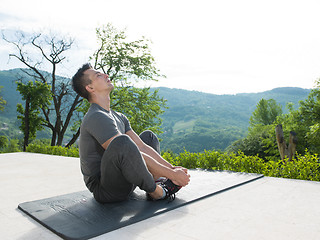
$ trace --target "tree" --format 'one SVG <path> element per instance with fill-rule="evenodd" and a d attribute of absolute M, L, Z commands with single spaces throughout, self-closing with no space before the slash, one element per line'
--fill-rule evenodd
<path fill-rule="evenodd" d="M 277 124 L 282 124 L 285 138 L 288 139 L 289 137 L 290 131 L 294 131 L 297 135 L 298 140 L 297 149 L 296 149 L 298 153 L 303 154 L 307 148 L 311 153 L 320 154 L 320 128 L 319 124 L 320 120 L 320 83 L 319 79 L 316 83 L 316 88 L 312 89 L 308 96 L 305 100 L 299 102 L 299 107 L 297 110 L 293 109 L 292 104 L 288 104 L 287 107 L 290 113 L 281 115 L 277 120 Z"/>
<path fill-rule="evenodd" d="M 62 145 L 64 137 L 70 122 L 71 122 L 74 111 L 78 108 L 81 103 L 80 97 L 73 92 L 68 79 L 57 76 L 57 69 L 66 59 L 66 52 L 73 46 L 73 40 L 51 34 L 47 35 L 40 33 L 35 33 L 29 36 L 20 31 L 16 33 L 16 36 L 14 40 L 9 40 L 3 33 L 3 39 L 9 43 L 15 46 L 16 52 L 8 55 L 17 59 L 25 65 L 28 69 L 22 71 L 30 77 L 35 80 L 51 86 L 52 103 L 53 102 L 51 109 L 42 106 L 41 110 L 45 120 L 44 127 L 49 128 L 52 132 L 51 145 Z"/>
<path fill-rule="evenodd" d="M 3 99 L 4 98 L 0 96 L 0 111 L 3 111 L 4 110 L 4 106 L 6 103 L 7 102 Z M 0 91 L 1 93 L 1 88 L 2 88 L 4 87 L 0 86 Z"/>
<path fill-rule="evenodd" d="M 268 125 L 263 125 L 259 124 L 249 129 L 248 135 L 244 138 L 236 141 L 227 148 L 228 152 L 232 152 L 236 153 L 240 151 L 249 156 L 253 156 L 257 155 L 261 158 L 268 160 L 273 159 L 279 157 L 279 153 L 277 147 L 276 138 L 274 133 L 274 129 L 275 125 L 274 124 Z"/>
<path fill-rule="evenodd" d="M 135 80 L 155 80 L 155 77 L 159 77 L 164 75 L 160 75 L 159 71 L 155 66 L 155 60 L 151 53 L 149 45 L 150 41 L 145 38 L 130 42 L 127 41 L 127 37 L 124 30 L 118 30 L 109 23 L 109 24 L 96 29 L 96 33 L 99 44 L 99 49 L 92 55 L 94 56 L 90 59 L 94 61 L 94 68 L 99 69 L 108 74 L 111 80 L 123 86 L 127 85 Z"/>
<path fill-rule="evenodd" d="M 51 96 L 50 86 L 44 83 L 37 81 L 34 82 L 30 81 L 25 84 L 22 82 L 17 82 L 17 89 L 22 96 L 22 98 L 25 102 L 25 107 L 23 108 L 22 104 L 17 104 L 17 111 L 21 114 L 16 117 L 21 120 L 21 124 L 19 128 L 24 132 L 24 138 L 23 151 L 26 151 L 26 147 L 27 147 L 30 139 L 34 139 L 36 136 L 36 132 L 43 129 L 43 124 L 45 124 L 43 117 L 39 116 L 40 112 L 39 110 L 47 108 L 50 104 Z"/>
<path fill-rule="evenodd" d="M 96 29 L 97 38 L 99 45 L 98 49 L 91 58 L 94 68 L 108 74 L 115 87 L 112 94 L 111 103 L 111 109 L 122 112 L 127 116 L 134 130 L 139 133 L 146 129 L 150 129 L 160 134 L 160 128 L 161 120 L 158 116 L 163 113 L 162 109 L 166 107 L 164 99 L 159 97 L 157 91 L 150 93 L 149 88 L 139 88 L 132 86 L 139 81 L 156 80 L 155 78 L 162 76 L 159 71 L 155 66 L 155 61 L 151 53 L 149 45 L 150 41 L 144 38 L 132 42 L 128 41 L 124 30 L 118 30 L 110 24 Z M 71 142 L 76 140 L 79 135 L 79 128 L 80 122 L 79 120 L 73 128 L 76 133 Z M 84 101 L 82 107 L 78 110 L 84 114 L 89 106 L 88 102 Z"/>
<path fill-rule="evenodd" d="M 310 152 L 320 153 L 320 148 L 319 144 L 320 140 L 320 88 L 320 81 L 316 81 L 317 87 L 311 90 L 310 94 L 309 94 L 307 99 L 303 101 L 300 101 L 300 109 L 299 107 L 300 116 L 299 123 L 305 125 L 307 129 L 307 130 L 304 135 L 308 144 L 308 149 L 312 151 Z"/>
<path fill-rule="evenodd" d="M 8 138 L 7 137 L 2 135 L 1 137 L 0 135 L 0 150 L 6 147 L 8 143 Z"/>
<path fill-rule="evenodd" d="M 160 126 L 163 120 L 158 116 L 164 112 L 161 108 L 165 108 L 165 100 L 158 96 L 158 91 L 150 92 L 150 88 L 136 88 L 131 86 L 129 87 L 118 87 L 114 90 L 113 95 L 114 96 L 111 100 L 111 105 L 113 110 L 120 111 L 126 115 L 130 121 L 132 129 L 138 133 L 140 133 L 147 129 L 148 129 L 156 133 L 161 133 Z M 119 98 L 115 98 L 116 95 Z"/>
<path fill-rule="evenodd" d="M 258 124 L 265 125 L 269 125 L 273 123 L 276 120 L 277 116 L 281 115 L 282 113 L 282 108 L 280 104 L 276 104 L 278 103 L 273 99 L 266 100 L 262 98 L 258 103 L 255 110 L 250 118 L 250 125 L 253 126 Z"/>
<path fill-rule="evenodd" d="M 255 109 L 250 118 L 250 125 L 248 135 L 243 139 L 238 140 L 231 145 L 228 150 L 234 152 L 240 151 L 247 155 L 259 155 L 259 157 L 267 159 L 271 159 L 279 156 L 279 151 L 278 153 L 275 133 L 274 135 L 275 124 L 274 124 L 278 117 L 282 115 L 282 107 L 273 99 L 266 100 L 262 98 L 258 103 Z"/>
<path fill-rule="evenodd" d="M 277 156 L 276 149 L 275 147 L 277 144 L 275 140 L 275 128 L 278 124 L 282 124 L 284 139 L 289 140 L 291 135 L 296 137 L 295 141 L 297 141 L 296 150 L 298 153 L 303 154 L 307 148 L 312 153 L 320 154 L 320 148 L 319 144 L 320 140 L 320 88 L 320 81 L 317 82 L 317 87 L 310 92 L 307 99 L 299 102 L 300 105 L 298 109 L 294 109 L 293 103 L 288 103 L 287 106 L 289 113 L 285 114 L 280 114 L 280 106 L 274 101 L 273 103 L 269 103 L 265 100 L 261 100 L 257 106 L 257 108 L 250 119 L 250 125 L 248 136 L 244 139 L 236 143 L 232 146 L 232 150 L 236 150 L 239 149 L 249 155 L 254 154 L 258 154 L 262 157 L 262 152 L 267 153 L 267 156 Z M 270 104 L 274 110 L 268 110 Z M 275 118 L 271 116 L 276 116 L 276 121 L 271 121 Z M 266 125 L 267 122 L 271 125 Z"/>
<path fill-rule="evenodd" d="M 299 109 L 295 109 L 293 103 L 287 103 L 286 108 L 288 109 L 288 113 L 286 114 L 279 115 L 275 123 L 275 125 L 281 124 L 283 128 L 284 139 L 285 139 L 287 143 L 290 138 L 290 132 L 295 132 L 298 140 L 298 144 L 296 146 L 296 151 L 301 154 L 303 154 L 308 145 L 308 144 L 305 137 L 307 130 L 308 132 L 308 128 L 304 123 L 301 113 Z"/>

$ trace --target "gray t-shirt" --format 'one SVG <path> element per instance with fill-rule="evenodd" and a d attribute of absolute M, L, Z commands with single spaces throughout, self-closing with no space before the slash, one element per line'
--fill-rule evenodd
<path fill-rule="evenodd" d="M 97 104 L 93 103 L 84 117 L 81 126 L 80 131 L 80 135 L 79 150 L 80 154 L 81 170 L 84 177 L 85 184 L 92 193 L 94 189 L 99 183 L 100 173 L 101 158 L 105 151 L 101 144 L 105 143 L 109 139 L 120 133 L 120 134 L 124 134 L 132 129 L 129 122 L 125 115 L 119 113 L 112 110 L 108 111 L 101 107 Z"/>

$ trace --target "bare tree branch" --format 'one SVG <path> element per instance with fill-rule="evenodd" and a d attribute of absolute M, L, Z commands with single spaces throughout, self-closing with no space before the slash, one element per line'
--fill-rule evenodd
<path fill-rule="evenodd" d="M 28 39 L 23 32 L 18 32 L 16 40 L 10 40 L 3 34 L 3 39 L 7 42 L 15 46 L 16 53 L 10 53 L 9 56 L 17 59 L 25 65 L 26 65 L 29 70 L 21 70 L 26 74 L 33 79 L 38 79 L 43 82 L 51 85 L 53 108 L 49 109 L 47 105 L 41 108 L 41 110 L 46 122 L 44 126 L 48 128 L 52 131 L 51 145 L 61 145 L 63 140 L 64 135 L 71 121 L 73 114 L 80 104 L 79 96 L 72 95 L 71 85 L 66 84 L 63 79 L 59 79 L 57 76 L 57 69 L 62 62 L 66 60 L 65 52 L 71 49 L 74 41 L 71 39 L 67 40 L 62 37 L 58 37 L 54 35 L 46 36 L 42 33 L 36 33 Z M 28 52 L 25 51 L 26 47 L 31 47 L 30 50 L 34 49 L 36 55 L 28 56 Z M 46 76 L 47 69 L 41 69 L 41 66 L 45 66 L 49 63 L 51 66 L 51 72 Z M 35 56 L 39 56 L 41 60 L 37 61 Z"/>

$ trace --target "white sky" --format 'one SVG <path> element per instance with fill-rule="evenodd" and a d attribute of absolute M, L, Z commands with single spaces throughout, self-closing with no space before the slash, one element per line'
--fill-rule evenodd
<path fill-rule="evenodd" d="M 96 42 L 95 29 L 103 24 L 110 22 L 119 29 L 127 28 L 127 33 L 131 39 L 138 39 L 144 36 L 153 41 L 152 52 L 157 62 L 157 66 L 167 77 L 152 85 L 186 89 L 219 94 L 230 94 L 246 92 L 259 92 L 278 87 L 291 87 L 313 88 L 315 82 L 320 76 L 320 0 L 314 0 L 199 0 L 195 1 L 181 0 L 163 0 L 159 1 L 143 0 L 94 0 L 88 1 L 76 0 L 57 0 L 53 1 L 33 0 L 24 1 L 12 0 L 1 4 L 0 15 L 0 28 L 13 30 L 36 31 L 47 29 L 52 29 L 62 34 L 67 34 L 75 38 L 77 44 L 73 49 L 71 58 L 61 71 L 62 75 L 69 77 L 80 67 L 97 48 Z M 8 62 L 9 46 L 4 42 L 0 40 L 0 70 L 21 67 L 18 63 L 12 60 Z"/>

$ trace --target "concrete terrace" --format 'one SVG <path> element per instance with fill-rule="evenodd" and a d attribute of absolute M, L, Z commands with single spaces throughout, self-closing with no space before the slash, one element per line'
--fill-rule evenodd
<path fill-rule="evenodd" d="M 240 239 L 250 240 L 273 239 L 289 240 L 302 239 L 320 239 L 320 182 L 316 182 L 264 177 L 263 178 L 230 190 L 137 223 L 100 236 L 93 239 L 134 239 L 138 240 L 149 239 Z M 22 239 L 60 239 L 59 237 L 17 209 L 19 203 L 41 199 L 78 191 L 85 190 L 79 167 L 79 159 L 66 157 L 27 153 L 12 153 L 8 154 L 0 154 L 0 184 L 1 188 L 0 221 L 1 240 Z"/>

